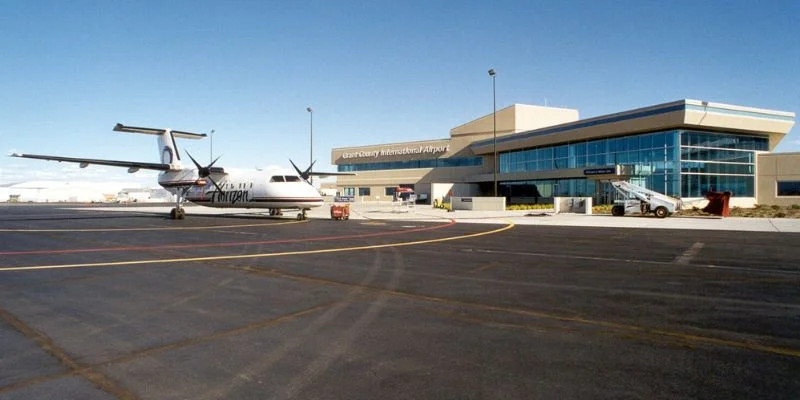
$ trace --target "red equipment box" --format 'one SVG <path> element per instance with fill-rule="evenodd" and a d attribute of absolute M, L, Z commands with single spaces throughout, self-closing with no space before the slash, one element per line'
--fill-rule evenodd
<path fill-rule="evenodd" d="M 350 215 L 349 205 L 337 205 L 333 204 L 335 205 L 331 205 L 330 210 L 331 219 L 336 220 L 348 220 Z"/>

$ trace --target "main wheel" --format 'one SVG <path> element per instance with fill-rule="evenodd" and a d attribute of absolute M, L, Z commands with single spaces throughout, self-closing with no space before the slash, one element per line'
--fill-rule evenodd
<path fill-rule="evenodd" d="M 624 207 L 621 205 L 614 205 L 611 210 L 612 215 L 615 216 L 623 216 L 624 214 Z"/>
<path fill-rule="evenodd" d="M 185 218 L 185 210 L 181 208 L 180 207 L 177 211 L 177 219 L 182 220 Z"/>
<path fill-rule="evenodd" d="M 298 221 L 302 221 L 304 218 L 303 219 L 303 215 L 302 213 L 298 213 L 296 218 L 297 218 Z"/>
<path fill-rule="evenodd" d="M 666 207 L 662 206 L 658 206 L 654 211 L 655 216 L 658 218 L 665 218 L 669 213 Z"/>
<path fill-rule="evenodd" d="M 178 219 L 178 215 L 177 208 L 172 208 L 170 212 L 170 218 L 174 220 L 174 219 Z"/>

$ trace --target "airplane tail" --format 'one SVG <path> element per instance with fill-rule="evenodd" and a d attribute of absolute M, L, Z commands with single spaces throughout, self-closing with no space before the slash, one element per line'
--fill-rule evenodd
<path fill-rule="evenodd" d="M 180 167 L 181 163 L 181 158 L 174 138 L 199 139 L 206 137 L 206 134 L 202 134 L 166 129 L 161 129 L 126 126 L 118 123 L 113 130 L 119 132 L 135 133 L 157 135 L 158 137 L 158 146 L 160 161 L 164 164 L 169 164 L 173 166 Z"/>

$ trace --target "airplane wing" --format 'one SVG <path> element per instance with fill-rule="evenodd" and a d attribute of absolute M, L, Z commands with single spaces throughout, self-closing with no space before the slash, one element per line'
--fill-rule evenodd
<path fill-rule="evenodd" d="M 79 163 L 81 168 L 83 168 L 91 164 L 119 167 L 125 167 L 129 168 L 129 172 L 135 172 L 141 169 L 164 171 L 168 171 L 171 169 L 169 164 L 153 163 L 112 160 L 91 159 L 66 157 L 29 154 L 14 153 L 9 156 L 15 157 L 36 159 L 52 161 Z"/>

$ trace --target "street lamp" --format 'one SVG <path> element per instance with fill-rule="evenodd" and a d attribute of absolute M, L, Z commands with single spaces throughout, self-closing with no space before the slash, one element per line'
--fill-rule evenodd
<path fill-rule="evenodd" d="M 213 128 L 210 132 L 210 163 L 213 162 L 213 135 L 215 131 Z"/>
<path fill-rule="evenodd" d="M 310 118 L 310 154 L 309 169 L 309 173 L 312 171 L 313 163 L 313 110 L 311 107 L 307 107 L 307 112 L 309 112 Z M 313 177 L 309 174 L 309 183 L 313 186 Z"/>
<path fill-rule="evenodd" d="M 491 76 L 493 85 L 493 176 L 494 178 L 493 183 L 493 187 L 494 197 L 497 197 L 498 193 L 497 192 L 498 187 L 497 180 L 497 162 L 496 135 L 496 96 L 495 73 L 494 69 L 489 69 L 488 72 L 489 76 Z"/>

